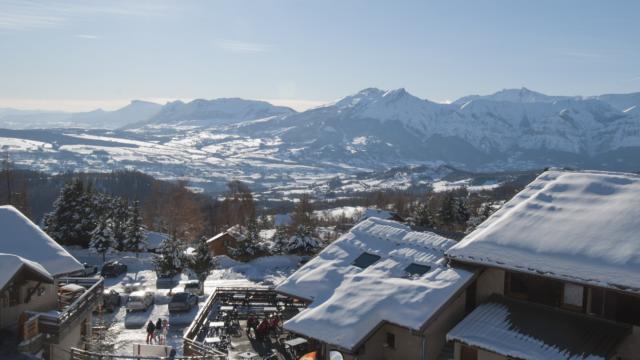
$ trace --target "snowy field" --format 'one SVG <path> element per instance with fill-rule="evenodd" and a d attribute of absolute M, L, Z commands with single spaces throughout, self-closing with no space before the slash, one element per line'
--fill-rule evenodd
<path fill-rule="evenodd" d="M 277 285 L 297 269 L 300 258 L 296 256 L 272 256 L 259 258 L 247 263 L 238 262 L 225 256 L 217 257 L 218 266 L 205 281 L 205 295 L 200 297 L 198 307 L 187 313 L 172 314 L 167 310 L 172 293 L 184 290 L 180 282 L 190 279 L 188 275 L 183 273 L 176 277 L 174 281 L 177 285 L 171 289 L 158 289 L 155 283 L 157 279 L 152 260 L 153 254 L 145 253 L 137 257 L 132 253 L 113 253 L 107 255 L 106 260 L 117 260 L 129 266 L 127 273 L 115 278 L 105 279 L 105 289 L 114 289 L 120 293 L 124 304 L 126 300 L 125 286 L 130 283 L 139 283 L 142 289 L 154 292 L 154 305 L 146 311 L 126 313 L 124 306 L 120 307 L 117 312 L 94 316 L 94 323 L 108 326 L 106 340 L 114 343 L 113 351 L 117 354 L 131 354 L 133 345 L 145 342 L 146 334 L 145 325 L 150 320 L 156 321 L 160 318 L 169 320 L 170 328 L 167 344 L 176 348 L 181 354 L 183 333 L 194 318 L 206 298 L 216 287 L 227 286 L 249 286 L 253 284 Z M 86 250 L 68 246 L 67 250 L 80 261 L 101 266 L 102 262 L 101 256 Z"/>

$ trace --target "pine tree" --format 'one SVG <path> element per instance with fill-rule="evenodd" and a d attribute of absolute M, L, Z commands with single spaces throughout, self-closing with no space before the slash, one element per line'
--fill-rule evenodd
<path fill-rule="evenodd" d="M 137 257 L 139 252 L 145 248 L 146 244 L 146 238 L 144 232 L 144 228 L 142 224 L 142 218 L 139 209 L 139 202 L 135 201 L 129 209 L 128 220 L 127 218 L 125 233 L 125 241 L 124 246 L 126 250 L 135 252 Z"/>
<path fill-rule="evenodd" d="M 127 246 L 127 239 L 126 235 L 128 218 L 129 212 L 129 207 L 128 203 L 125 199 L 121 198 L 111 198 L 111 216 L 113 227 L 113 232 L 114 238 L 117 243 L 117 248 L 121 251 L 126 250 Z"/>
<path fill-rule="evenodd" d="M 413 215 L 414 223 L 417 226 L 432 228 L 434 224 L 433 223 L 433 219 L 431 211 L 427 203 L 419 203 L 416 207 Z"/>
<path fill-rule="evenodd" d="M 288 234 L 288 230 L 286 226 L 277 226 L 276 231 L 273 238 L 273 244 L 271 249 L 271 253 L 276 254 L 286 254 L 290 236 Z"/>
<path fill-rule="evenodd" d="M 111 228 L 112 225 L 108 219 L 103 220 L 105 221 L 100 221 L 94 230 L 92 231 L 91 236 L 90 244 L 89 245 L 90 249 L 102 255 L 103 263 L 104 263 L 106 254 L 109 250 L 114 248 L 116 244 L 113 235 Z"/>
<path fill-rule="evenodd" d="M 214 258 L 210 255 L 209 249 L 206 243 L 206 238 L 201 238 L 198 243 L 194 256 L 191 260 L 189 266 L 191 270 L 195 273 L 202 284 L 205 280 L 211 270 L 215 269 L 216 265 Z"/>
<path fill-rule="evenodd" d="M 313 232 L 311 228 L 301 225 L 299 225 L 294 235 L 289 238 L 287 243 L 284 249 L 287 253 L 306 254 L 310 254 L 314 252 L 322 246 L 319 240 L 313 236 Z"/>
<path fill-rule="evenodd" d="M 438 212 L 438 219 L 440 224 L 446 228 L 453 228 L 456 219 L 454 206 L 455 198 L 452 192 L 445 192 L 440 208 Z"/>
<path fill-rule="evenodd" d="M 89 246 L 89 242 L 91 241 L 93 232 L 105 216 L 105 214 L 101 210 L 99 202 L 99 193 L 94 192 L 90 184 L 84 185 L 80 180 L 78 182 L 76 190 L 80 195 L 77 201 L 78 205 L 76 212 L 75 227 L 82 246 L 85 247 Z M 111 227 L 113 226 L 110 221 Z"/>
<path fill-rule="evenodd" d="M 249 258 L 255 256 L 263 250 L 262 247 L 260 235 L 260 229 L 259 231 L 257 220 L 253 217 L 249 217 L 246 230 L 242 235 L 242 239 L 239 239 L 238 244 L 236 248 L 231 249 L 232 255 L 239 257 Z"/>
<path fill-rule="evenodd" d="M 470 215 L 467 209 L 466 204 L 463 198 L 459 197 L 455 197 L 453 203 L 453 209 L 454 221 L 458 224 L 465 224 L 469 219 Z"/>
<path fill-rule="evenodd" d="M 64 185 L 53 205 L 53 211 L 45 215 L 44 222 L 44 229 L 51 237 L 59 243 L 67 245 L 80 245 L 85 247 L 89 244 L 84 237 L 84 227 L 79 223 L 84 215 L 82 212 L 85 206 L 82 200 L 84 193 L 84 188 L 82 182 L 77 179 Z"/>
<path fill-rule="evenodd" d="M 270 229 L 272 228 L 273 224 L 272 222 L 266 214 L 262 214 L 259 219 L 258 224 L 259 222 L 259 229 L 263 230 Z"/>
<path fill-rule="evenodd" d="M 164 274 L 172 276 L 178 273 L 181 268 L 182 270 L 184 259 L 184 247 L 175 235 L 175 234 L 163 241 L 158 250 L 157 254 L 154 258 L 154 262 L 156 266 L 156 269 L 159 274 Z"/>

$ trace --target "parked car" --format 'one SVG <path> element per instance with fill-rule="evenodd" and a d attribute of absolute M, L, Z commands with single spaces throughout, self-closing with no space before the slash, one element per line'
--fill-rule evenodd
<path fill-rule="evenodd" d="M 123 288 L 126 293 L 130 293 L 144 289 L 144 285 L 140 282 L 127 282 L 122 284 Z"/>
<path fill-rule="evenodd" d="M 83 269 L 74 272 L 70 274 L 71 276 L 78 277 L 84 277 L 91 276 L 96 274 L 98 270 L 97 266 L 88 264 L 89 263 L 83 263 Z"/>
<path fill-rule="evenodd" d="M 169 304 L 169 311 L 172 312 L 186 311 L 187 312 L 191 310 L 193 306 L 197 305 L 198 299 L 196 295 L 190 293 L 184 292 L 180 292 L 173 295 Z"/>
<path fill-rule="evenodd" d="M 121 305 L 121 299 L 120 294 L 116 291 L 112 289 L 107 289 L 109 290 L 104 290 L 103 295 L 103 310 L 110 312 L 116 311 L 114 310 Z"/>
<path fill-rule="evenodd" d="M 90 264 L 86 263 L 83 263 L 84 269 L 84 274 L 85 276 L 89 276 L 97 274 L 98 270 L 98 267 L 95 265 Z"/>
<path fill-rule="evenodd" d="M 149 291 L 137 291 L 130 294 L 127 302 L 126 307 L 127 312 L 132 311 L 146 311 L 154 302 L 154 297 L 153 292 Z"/>
<path fill-rule="evenodd" d="M 126 265 L 114 260 L 105 263 L 102 268 L 101 273 L 102 277 L 116 277 L 122 274 L 127 272 L 127 267 Z"/>
<path fill-rule="evenodd" d="M 174 274 L 164 273 L 157 273 L 156 287 L 159 289 L 170 289 L 174 287 L 177 283 L 177 282 L 174 278 Z"/>
<path fill-rule="evenodd" d="M 201 288 L 201 284 L 199 280 L 189 280 L 184 282 L 184 291 L 191 294 L 195 295 L 199 295 L 203 293 L 203 289 Z"/>

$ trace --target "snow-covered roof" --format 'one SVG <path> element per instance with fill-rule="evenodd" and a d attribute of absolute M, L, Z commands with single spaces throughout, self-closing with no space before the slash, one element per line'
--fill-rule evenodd
<path fill-rule="evenodd" d="M 227 234 L 233 237 L 238 241 L 244 241 L 245 237 L 243 234 L 244 231 L 246 231 L 244 227 L 240 225 L 234 225 L 225 231 L 220 233 L 209 239 L 205 242 L 208 244 L 216 241 L 223 237 L 226 233 Z"/>
<path fill-rule="evenodd" d="M 426 232 L 414 232 L 408 227 L 398 222 L 376 218 L 370 218 L 361 222 L 326 248 L 277 287 L 277 291 L 311 301 L 310 306 L 285 323 L 284 328 L 352 351 L 382 322 L 387 322 L 419 331 L 439 309 L 470 280 L 473 273 L 448 267 L 444 258 L 444 252 L 456 242 L 435 234 Z M 381 258 L 364 269 L 352 264 L 364 252 Z M 408 277 L 405 268 L 413 263 L 429 266 L 428 272 L 418 276 Z"/>
<path fill-rule="evenodd" d="M 447 341 L 454 340 L 472 346 L 514 358 L 522 359 L 575 360 L 584 360 L 609 359 L 616 347 L 631 331 L 630 327 L 576 313 L 554 309 L 542 305 L 520 302 L 499 297 L 492 297 L 488 302 L 481 304 L 447 334 Z"/>
<path fill-rule="evenodd" d="M 542 275 L 562 280 L 640 293 L 640 242 L 637 237 L 640 230 L 640 176 L 634 174 L 588 171 L 570 171 L 552 170 L 543 173 L 462 241 L 447 251 L 447 256 L 460 261 Z"/>
<path fill-rule="evenodd" d="M 26 217 L 11 205 L 0 206 L 0 248 L 0 252 L 4 253 L 17 255 L 25 259 L 38 263 L 52 275 L 56 276 L 70 273 L 84 269 L 82 264 Z"/>
<path fill-rule="evenodd" d="M 0 253 L 0 289 L 4 288 L 14 276 L 19 271 L 24 268 L 28 268 L 37 274 L 43 279 L 53 282 L 52 276 L 39 264 L 25 259 L 19 256 L 11 254 Z"/>
<path fill-rule="evenodd" d="M 378 209 L 374 208 L 366 208 L 362 213 L 359 218 L 358 221 L 362 221 L 373 217 L 384 219 L 393 219 L 397 217 L 397 215 L 391 211 Z"/>

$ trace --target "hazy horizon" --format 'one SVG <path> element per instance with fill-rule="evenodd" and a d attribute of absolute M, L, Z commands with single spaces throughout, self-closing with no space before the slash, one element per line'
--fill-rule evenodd
<path fill-rule="evenodd" d="M 636 24 L 640 3 L 632 1 L 607 2 L 574 0 L 559 2 L 546 0 L 530 3 L 501 0 L 465 3 L 461 1 L 441 2 L 422 1 L 384 2 L 358 0 L 349 2 L 333 1 L 303 4 L 288 0 L 215 2 L 201 1 L 75 1 L 71 0 L 33 1 L 0 0 L 0 50 L 4 55 L 0 60 L 0 107 L 52 110 L 83 111 L 99 108 L 110 110 L 124 106 L 133 98 L 161 103 L 177 99 L 236 97 L 263 100 L 301 110 L 326 103 L 369 87 L 391 89 L 403 87 L 416 96 L 438 102 L 448 102 L 469 94 L 489 94 L 505 88 L 526 87 L 546 94 L 591 96 L 607 93 L 627 93 L 640 91 L 640 43 L 640 28 Z"/>

